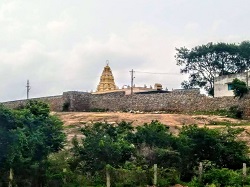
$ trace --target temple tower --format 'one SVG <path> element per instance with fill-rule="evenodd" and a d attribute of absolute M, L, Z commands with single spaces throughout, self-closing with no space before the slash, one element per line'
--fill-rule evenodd
<path fill-rule="evenodd" d="M 107 64 L 104 68 L 104 69 L 100 78 L 100 80 L 99 84 L 97 88 L 97 92 L 102 92 L 116 90 L 117 88 L 117 86 L 115 84 L 114 79 L 111 68 L 110 69 L 108 62 Z"/>

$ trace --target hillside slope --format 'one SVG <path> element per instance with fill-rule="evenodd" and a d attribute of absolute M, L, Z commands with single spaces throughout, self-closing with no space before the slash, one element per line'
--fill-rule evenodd
<path fill-rule="evenodd" d="M 215 124 L 222 124 L 228 122 L 240 127 L 245 128 L 245 132 L 241 136 L 240 138 L 249 142 L 250 142 L 250 138 L 247 136 L 250 131 L 250 121 L 240 120 L 220 116 L 208 115 L 196 115 L 174 114 L 145 113 L 143 114 L 130 113 L 110 112 L 105 113 L 83 112 L 58 112 L 53 114 L 56 115 L 64 122 L 65 130 L 67 134 L 69 142 L 75 134 L 80 137 L 79 129 L 84 125 L 93 123 L 98 122 L 105 122 L 114 123 L 122 121 L 133 122 L 132 124 L 135 126 L 142 125 L 145 123 L 149 123 L 153 120 L 157 120 L 164 124 L 169 125 L 171 133 L 177 134 L 179 130 L 183 125 L 187 125 L 196 124 L 200 126 L 206 125 L 210 128 L 218 128 L 224 125 L 212 125 Z"/>

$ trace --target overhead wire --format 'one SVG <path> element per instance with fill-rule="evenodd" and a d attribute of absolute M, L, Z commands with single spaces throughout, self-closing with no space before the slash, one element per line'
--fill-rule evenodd
<path fill-rule="evenodd" d="M 134 71 L 135 73 L 139 73 L 152 74 L 157 74 L 170 75 L 180 75 L 180 73 L 167 73 L 163 72 L 165 73 L 161 72 L 148 72 L 138 71 Z"/>

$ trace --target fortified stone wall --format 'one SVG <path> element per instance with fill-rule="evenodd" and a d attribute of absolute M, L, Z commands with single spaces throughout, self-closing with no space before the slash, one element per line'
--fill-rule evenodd
<path fill-rule="evenodd" d="M 62 95 L 57 95 L 59 96 L 52 96 L 37 98 L 33 98 L 30 100 L 36 100 L 44 102 L 49 104 L 51 111 L 62 111 L 62 107 L 64 102 L 63 99 Z M 4 102 L 2 104 L 9 108 L 17 108 L 26 104 L 27 100 L 26 99 L 24 100 L 18 100 L 14 101 Z"/>
<path fill-rule="evenodd" d="M 210 111 L 220 109 L 228 109 L 233 106 L 240 106 L 244 111 L 246 116 L 250 116 L 250 95 L 248 95 L 242 99 L 238 99 L 230 96 L 226 97 L 211 98 L 201 94 L 197 90 L 193 90 L 185 91 L 181 90 L 168 93 L 141 94 L 125 95 L 125 91 L 119 92 L 108 93 L 102 94 L 93 94 L 85 92 L 64 92 L 63 95 L 59 96 L 36 98 L 38 100 L 43 101 L 49 104 L 52 111 L 62 111 L 66 105 L 68 111 L 91 111 L 95 109 L 107 109 L 110 111 L 127 111 L 131 110 L 140 111 L 156 111 L 179 112 L 204 111 Z M 21 105 L 24 105 L 27 100 L 21 100 L 17 101 L 14 101 L 2 103 L 11 108 L 15 108 Z"/>
<path fill-rule="evenodd" d="M 90 102 L 92 94 L 87 92 L 83 92 L 72 91 L 68 92 L 64 92 L 63 95 L 63 105 L 68 105 L 68 111 L 89 111 L 90 109 Z"/>
<path fill-rule="evenodd" d="M 127 95 L 126 96 L 124 92 L 120 92 L 104 94 L 92 95 L 90 101 L 90 109 L 95 108 L 104 109 L 108 109 L 112 111 L 125 111 L 129 110 L 150 111 L 162 111 L 160 110 L 171 112 L 179 112 L 202 111 L 206 111 L 220 109 L 228 109 L 232 106 L 238 105 L 239 104 L 238 100 L 232 97 L 212 98 L 202 95 L 197 92 L 179 92 L 164 93 L 150 94 L 141 94 Z"/>

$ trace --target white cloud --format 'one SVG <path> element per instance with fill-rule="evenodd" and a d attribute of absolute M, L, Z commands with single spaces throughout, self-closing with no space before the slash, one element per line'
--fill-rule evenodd
<path fill-rule="evenodd" d="M 66 21 L 50 21 L 49 24 L 48 22 L 46 27 L 48 31 L 49 32 L 54 35 L 57 35 L 64 32 L 68 29 L 69 25 Z"/>
<path fill-rule="evenodd" d="M 198 27 L 199 29 L 199 24 L 194 22 L 191 22 L 186 25 L 186 29 L 189 31 L 197 31 Z"/>
<path fill-rule="evenodd" d="M 29 79 L 32 87 L 31 93 L 32 97 L 60 94 L 64 91 L 71 90 L 95 90 L 102 70 L 108 59 L 117 83 L 119 87 L 130 82 L 129 70 L 133 69 L 137 71 L 149 72 L 172 73 L 164 75 L 159 75 L 140 73 L 136 73 L 135 85 L 152 85 L 156 82 L 162 83 L 164 87 L 173 88 L 179 88 L 181 81 L 187 77 L 178 75 L 179 67 L 175 65 L 175 49 L 183 46 L 190 47 L 213 41 L 238 42 L 250 38 L 249 32 L 250 26 L 244 18 L 250 16 L 247 8 L 250 3 L 245 1 L 238 5 L 239 9 L 234 9 L 235 5 L 233 1 L 222 0 L 215 8 L 213 3 L 218 1 L 205 2 L 196 0 L 151 1 L 140 0 L 136 1 L 128 0 L 124 1 L 108 0 L 104 3 L 96 0 L 86 1 L 47 0 L 41 1 L 33 1 L 5 0 L 0 3 L 0 21 L 1 25 L 0 36 L 0 75 L 1 85 L 0 101 L 25 98 L 25 88 L 26 80 Z M 234 11 L 233 17 L 231 12 Z"/>

